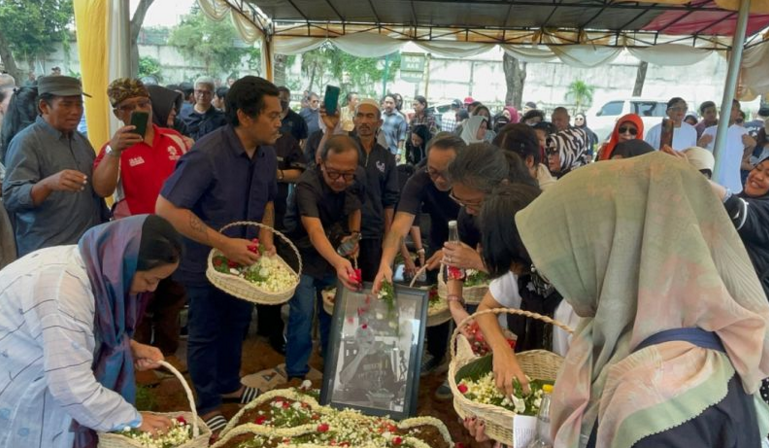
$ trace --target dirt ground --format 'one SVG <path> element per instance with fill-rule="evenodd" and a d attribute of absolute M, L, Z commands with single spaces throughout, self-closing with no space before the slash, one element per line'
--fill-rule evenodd
<path fill-rule="evenodd" d="M 450 431 L 455 443 L 460 442 L 466 447 L 487 447 L 489 444 L 478 444 L 469 437 L 459 421 L 451 400 L 442 401 L 435 398 L 434 392 L 440 385 L 445 377 L 445 373 L 441 375 L 430 375 L 420 380 L 418 415 L 423 416 L 433 416 L 444 422 Z M 242 371 L 244 375 L 250 374 L 274 367 L 284 362 L 284 357 L 275 351 L 261 338 L 250 335 L 244 345 Z M 152 411 L 165 412 L 188 410 L 189 406 L 182 387 L 174 377 L 168 377 L 163 379 L 159 385 L 145 391 L 151 396 Z M 227 418 L 232 417 L 240 408 L 236 405 L 225 405 L 223 412 Z M 322 371 L 322 359 L 315 353 L 310 362 L 312 367 Z M 179 352 L 180 358 L 184 359 L 184 346 Z"/>

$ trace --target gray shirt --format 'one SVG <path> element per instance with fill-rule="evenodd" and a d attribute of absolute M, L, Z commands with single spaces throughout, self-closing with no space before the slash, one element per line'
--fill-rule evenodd
<path fill-rule="evenodd" d="M 92 146 L 82 134 L 74 131 L 69 137 L 50 126 L 41 116 L 34 123 L 15 136 L 8 147 L 6 175 L 3 185 L 3 199 L 8 212 L 15 215 L 15 234 L 18 253 L 20 257 L 41 248 L 61 245 L 76 244 L 86 230 L 101 223 L 106 216 L 106 208 L 103 199 L 97 196 L 91 184 L 95 153 Z M 31 190 L 36 183 L 65 169 L 77 170 L 88 176 L 88 183 L 82 192 L 53 191 L 44 202 L 37 206 L 32 203 Z"/>

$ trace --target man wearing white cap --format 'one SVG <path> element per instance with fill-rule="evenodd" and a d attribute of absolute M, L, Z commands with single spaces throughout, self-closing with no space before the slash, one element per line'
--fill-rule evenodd
<path fill-rule="evenodd" d="M 16 135 L 9 145 L 7 156 L 7 172 L 3 187 L 3 197 L 7 210 L 16 216 L 15 233 L 19 257 L 42 248 L 61 245 L 76 244 L 86 230 L 105 221 L 108 215 L 105 203 L 93 190 L 91 181 L 95 152 L 88 140 L 76 130 L 83 112 L 83 93 L 79 79 L 65 76 L 48 76 L 39 79 L 38 84 L 40 114 L 34 123 Z"/>

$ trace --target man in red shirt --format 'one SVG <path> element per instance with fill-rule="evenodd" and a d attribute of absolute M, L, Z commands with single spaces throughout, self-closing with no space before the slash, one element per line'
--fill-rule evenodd
<path fill-rule="evenodd" d="M 112 81 L 107 91 L 115 116 L 124 124 L 101 149 L 94 163 L 93 186 L 96 193 L 102 197 L 114 196 L 113 214 L 116 219 L 139 214 L 154 214 L 156 201 L 164 182 L 174 170 L 177 161 L 189 148 L 182 135 L 172 129 L 154 125 L 152 119 L 152 105 L 149 92 L 140 80 L 123 78 Z M 179 313 L 186 301 L 186 294 L 181 284 L 169 278 L 160 282 L 147 308 L 147 313 L 136 331 L 135 339 L 158 347 L 171 362 L 177 363 L 174 354 L 179 346 Z M 130 125 L 133 114 L 138 111 L 148 114 L 146 131 L 143 136 L 135 133 L 135 126 Z M 151 340 L 154 326 L 154 341 Z"/>

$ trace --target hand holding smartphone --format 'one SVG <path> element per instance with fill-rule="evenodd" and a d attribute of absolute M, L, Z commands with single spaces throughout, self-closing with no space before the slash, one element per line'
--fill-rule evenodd
<path fill-rule="evenodd" d="M 147 112 L 135 111 L 131 114 L 131 125 L 135 126 L 135 129 L 131 132 L 139 135 L 144 138 L 147 128 L 149 115 Z"/>
<path fill-rule="evenodd" d="M 325 111 L 327 115 L 336 115 L 338 107 L 339 97 L 341 92 L 340 88 L 336 86 L 328 85 L 325 92 L 324 99 L 324 105 Z"/>

